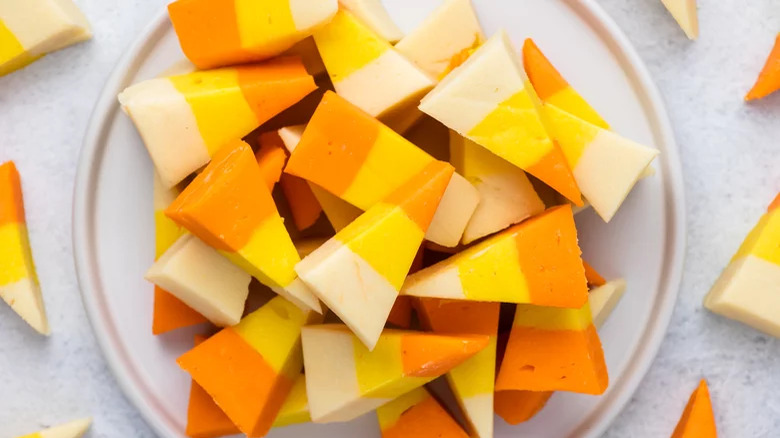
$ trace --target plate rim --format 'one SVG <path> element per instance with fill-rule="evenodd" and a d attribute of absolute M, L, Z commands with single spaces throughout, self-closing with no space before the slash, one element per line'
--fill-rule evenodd
<path fill-rule="evenodd" d="M 660 93 L 643 61 L 619 26 L 595 0 L 564 0 L 580 15 L 593 18 L 588 23 L 610 37 L 615 46 L 611 48 L 630 77 L 642 88 L 643 105 L 651 118 L 650 123 L 664 144 L 664 177 L 662 184 L 666 200 L 666 223 L 667 241 L 663 267 L 654 312 L 650 316 L 630 360 L 619 379 L 606 396 L 613 400 L 587 418 L 573 434 L 585 437 L 598 437 L 607 430 L 621 411 L 625 408 L 654 361 L 668 330 L 681 284 L 687 244 L 687 230 L 684 189 L 681 162 L 671 123 Z M 103 300 L 97 273 L 92 262 L 95 257 L 94 244 L 89 234 L 95 227 L 91 206 L 95 201 L 95 192 L 92 188 L 105 148 L 102 141 L 108 130 L 109 122 L 119 108 L 115 95 L 128 85 L 129 72 L 137 71 L 141 56 L 166 30 L 167 10 L 164 6 L 131 44 L 125 54 L 120 58 L 103 87 L 89 120 L 78 162 L 73 192 L 72 239 L 75 269 L 83 304 L 102 354 L 123 394 L 129 400 L 152 430 L 160 436 L 177 436 L 160 419 L 160 415 L 147 403 L 139 387 L 131 383 L 137 373 L 120 357 L 124 355 L 115 348 L 109 332 L 114 331 L 108 321 L 104 321 L 101 309 Z"/>

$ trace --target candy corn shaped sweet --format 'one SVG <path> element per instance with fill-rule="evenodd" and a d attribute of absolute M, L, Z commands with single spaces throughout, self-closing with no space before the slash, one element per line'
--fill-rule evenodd
<path fill-rule="evenodd" d="M 300 258 L 279 214 L 249 146 L 241 141 L 237 141 L 220 150 L 208 166 L 179 196 L 166 211 L 166 215 L 227 257 L 227 258 L 263 283 L 302 307 L 320 311 L 319 302 L 296 278 L 294 267 Z"/>
<path fill-rule="evenodd" d="M 447 75 L 421 102 L 419 108 L 445 125 L 511 163 L 533 175 L 578 205 L 582 203 L 579 190 L 563 154 L 558 146 L 547 135 L 538 111 L 540 103 L 517 58 L 516 53 L 505 31 L 501 30 L 478 49 L 460 66 Z"/>
<path fill-rule="evenodd" d="M 23 196 L 20 176 L 13 162 L 10 161 L 0 165 L 0 267 L 0 297 L 25 321 L 38 332 L 47 336 L 50 332 L 49 325 L 31 251 L 26 224 Z"/>
<path fill-rule="evenodd" d="M 180 328 L 206 322 L 206 318 L 188 306 L 175 296 L 155 284 L 154 289 L 154 303 L 152 323 L 152 331 L 154 335 L 162 334 Z M 155 173 L 153 186 L 154 190 L 153 198 L 155 227 L 155 261 L 159 258 L 184 234 L 184 230 L 165 215 L 164 211 L 179 194 L 179 190 L 175 188 L 169 189 L 165 188 Z"/>
<path fill-rule="evenodd" d="M 748 235 L 704 300 L 704 305 L 713 312 L 741 322 L 773 336 L 780 337 L 780 320 L 777 316 L 780 306 L 780 195 L 778 195 L 767 211 Z"/>
<path fill-rule="evenodd" d="M 285 172 L 304 178 L 357 207 L 366 210 L 384 198 L 427 166 L 435 159 L 386 126 L 334 93 L 326 92 L 289 160 Z M 457 245 L 467 223 L 479 201 L 476 189 L 461 176 L 454 174 L 425 237 L 441 245 L 452 247 Z"/>
<path fill-rule="evenodd" d="M 92 420 L 88 418 L 74 421 L 37 432 L 19 437 L 20 438 L 81 438 L 90 427 Z"/>
<path fill-rule="evenodd" d="M 502 230 L 527 218 L 542 212 L 545 208 L 544 204 L 528 179 L 524 171 L 501 158 L 491 152 L 454 132 L 450 132 L 450 159 L 457 171 L 476 187 L 480 195 L 480 202 L 469 221 L 463 234 L 462 243 L 468 244 L 480 238 Z"/>
<path fill-rule="evenodd" d="M 198 72 L 144 81 L 131 86 L 117 96 L 123 109 L 133 121 L 143 140 L 162 181 L 167 187 L 171 187 L 207 163 L 221 147 L 230 142 L 238 140 L 269 119 L 300 100 L 316 88 L 314 81 L 298 58 L 280 58 L 260 64 Z"/>
<path fill-rule="evenodd" d="M 434 83 L 431 78 L 395 50 L 391 44 L 372 31 L 351 13 L 341 9 L 329 24 L 314 33 L 314 38 L 334 87 L 337 93 L 369 114 L 382 120 L 393 128 L 402 131 L 410 126 L 410 121 L 401 118 L 407 123 L 392 125 L 392 121 L 398 119 L 399 113 L 405 113 L 414 108 L 422 97 L 433 87 Z"/>
<path fill-rule="evenodd" d="M 437 299 L 433 298 L 422 298 L 417 301 L 418 314 L 423 326 L 439 334 L 479 334 L 489 336 L 490 342 L 487 347 L 451 370 L 447 375 L 447 379 L 454 395 L 468 423 L 471 435 L 480 438 L 489 438 L 493 436 L 493 402 L 496 361 L 497 337 L 500 303 L 475 302 Z"/>
<path fill-rule="evenodd" d="M 346 326 L 335 324 L 305 327 L 302 331 L 303 354 L 305 366 L 307 392 L 312 420 L 316 423 L 349 421 L 439 377 L 489 345 L 489 337 L 480 335 L 449 336 L 425 333 L 385 330 L 382 334 L 373 351 L 369 351 L 363 344 Z"/>
<path fill-rule="evenodd" d="M 274 422 L 272 427 L 282 427 L 297 424 L 310 422 L 311 418 L 309 412 L 307 395 L 306 394 L 306 379 L 304 374 L 299 374 L 295 381 Z"/>
<path fill-rule="evenodd" d="M 697 388 L 692 394 L 678 423 L 670 438 L 717 438 L 717 433 L 715 420 L 706 380 L 702 379 Z"/>
<path fill-rule="evenodd" d="M 216 250 L 193 235 L 188 234 L 179 238 L 155 263 L 147 272 L 146 279 L 172 294 L 182 302 L 218 326 L 230 326 L 239 322 L 244 310 L 244 305 L 249 292 L 251 276 L 222 256 Z"/>
<path fill-rule="evenodd" d="M 550 104 L 544 104 L 544 111 L 551 134 L 560 146 L 572 171 L 578 186 L 589 203 L 604 221 L 609 222 L 650 163 L 659 154 L 658 150 L 647 147 L 622 137 L 615 133 L 584 121 Z"/>
<path fill-rule="evenodd" d="M 371 351 L 379 337 L 400 289 L 422 242 L 435 211 L 454 171 L 450 164 L 439 161 L 434 161 L 381 202 L 375 205 L 298 264 L 295 269 L 301 279 L 365 344 Z"/>
<path fill-rule="evenodd" d="M 537 306 L 528 304 L 518 304 L 509 339 L 496 381 L 496 390 L 508 390 L 549 391 L 560 390 L 597 395 L 603 393 L 608 385 L 608 376 L 602 348 L 596 329 L 593 323 L 589 304 L 587 303 L 578 309 L 567 309 Z"/>
<path fill-rule="evenodd" d="M 14 1 L 3 1 L 0 5 L 0 76 L 24 67 L 46 54 L 91 38 L 92 34 L 87 20 L 72 0 L 26 0 L 22 2 Z"/>
<path fill-rule="evenodd" d="M 268 432 L 301 370 L 300 333 L 303 325 L 321 320 L 321 316 L 309 311 L 304 311 L 281 297 L 276 297 L 259 309 L 242 319 L 239 324 L 222 330 L 178 359 L 180 367 L 191 374 L 192 378 L 204 389 L 242 432 L 251 437 L 262 437 Z"/>
<path fill-rule="evenodd" d="M 664 5 L 679 25 L 689 39 L 693 40 L 697 38 L 699 33 L 696 0 L 661 0 Z"/>
<path fill-rule="evenodd" d="M 524 68 L 536 93 L 543 102 L 548 103 L 592 124 L 608 130 L 610 126 L 598 113 L 563 77 L 537 46 L 532 39 L 528 38 L 524 43 L 522 51 Z"/>
<path fill-rule="evenodd" d="M 441 438 L 465 438 L 469 436 L 444 408 L 424 387 L 419 387 L 378 408 L 376 412 L 381 432 L 383 438 L 430 438 L 434 437 Z"/>
<path fill-rule="evenodd" d="M 514 425 L 530 420 L 545 406 L 554 392 L 550 391 L 504 390 L 494 393 L 494 408 L 496 413 L 508 423 Z M 598 330 L 611 313 L 622 294 L 625 287 L 625 281 L 621 279 L 608 282 L 591 290 L 588 299 L 592 312 L 594 325 Z"/>
<path fill-rule="evenodd" d="M 780 34 L 778 34 L 773 47 L 754 85 L 745 97 L 746 101 L 756 100 L 765 97 L 774 92 L 780 89 Z"/>
<path fill-rule="evenodd" d="M 350 12 L 373 32 L 383 39 L 391 43 L 395 43 L 405 36 L 395 23 L 383 5 L 381 0 L 339 0 L 340 5 Z"/>
<path fill-rule="evenodd" d="M 193 380 L 191 384 L 190 394 L 187 412 L 187 421 L 185 433 L 189 438 L 215 438 L 230 435 L 238 434 L 240 431 L 214 401 L 210 395 L 196 382 Z M 195 345 L 196 347 L 207 339 L 207 337 L 199 335 L 195 337 Z"/>
<path fill-rule="evenodd" d="M 168 5 L 169 15 L 184 54 L 199 68 L 204 69 L 264 60 L 280 54 L 308 36 L 316 29 L 329 21 L 338 9 L 337 0 L 178 0 Z"/>
<path fill-rule="evenodd" d="M 485 40 L 484 34 L 471 4 L 471 0 L 446 0 L 423 21 L 420 25 L 407 35 L 395 46 L 398 51 L 435 79 L 439 80 L 455 66 L 468 56 L 470 50 L 475 49 Z"/>
<path fill-rule="evenodd" d="M 409 276 L 400 294 L 404 295 L 476 301 L 528 303 L 544 306 L 579 308 L 587 302 L 587 288 L 573 216 L 570 205 L 553 208 L 489 238 L 445 260 Z"/>

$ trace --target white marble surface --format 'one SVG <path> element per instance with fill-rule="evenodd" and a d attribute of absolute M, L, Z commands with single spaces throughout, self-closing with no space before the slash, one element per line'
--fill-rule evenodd
<path fill-rule="evenodd" d="M 701 39 L 696 42 L 688 42 L 657 0 L 599 0 L 629 36 L 648 66 L 666 100 L 682 154 L 685 175 L 689 236 L 688 258 L 680 296 L 670 329 L 656 360 L 635 396 L 606 435 L 610 437 L 656 437 L 669 436 L 688 396 L 701 376 L 709 378 L 720 434 L 729 437 L 771 437 L 780 435 L 780 342 L 738 324 L 713 316 L 701 308 L 701 299 L 769 201 L 780 188 L 780 95 L 746 106 L 741 99 L 758 72 L 778 30 L 780 11 L 775 0 L 700 0 Z M 81 304 L 71 254 L 71 193 L 81 141 L 94 101 L 118 57 L 167 0 L 76 0 L 94 24 L 95 37 L 91 42 L 50 55 L 22 71 L 0 79 L 0 161 L 15 159 L 23 175 L 31 238 L 54 334 L 47 340 L 36 335 L 4 305 L 0 311 L 0 437 L 10 437 L 77 417 L 91 415 L 96 418 L 91 437 L 152 437 L 152 433 L 118 389 L 99 352 Z"/>

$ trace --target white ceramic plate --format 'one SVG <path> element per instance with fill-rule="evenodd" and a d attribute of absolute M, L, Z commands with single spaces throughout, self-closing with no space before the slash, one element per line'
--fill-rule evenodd
<path fill-rule="evenodd" d="M 606 226 L 590 211 L 577 217 L 582 245 L 587 259 L 609 277 L 624 276 L 629 286 L 626 295 L 601 332 L 612 386 L 602 397 L 558 393 L 533 421 L 514 428 L 496 418 L 496 437 L 591 437 L 600 436 L 630 397 L 650 365 L 663 337 L 673 308 L 681 274 L 685 240 L 684 206 L 679 158 L 665 110 L 646 69 L 621 32 L 593 0 L 473 0 L 486 33 L 505 27 L 519 49 L 525 37 L 533 37 L 567 78 L 621 134 L 662 150 L 655 164 L 658 176 L 641 181 L 612 222 Z M 185 329 L 155 338 L 151 333 L 152 287 L 142 277 L 153 256 L 152 165 L 130 120 L 121 113 L 115 97 L 127 85 L 157 75 L 183 56 L 164 10 L 138 39 L 118 65 L 98 101 L 86 138 L 76 181 L 74 207 L 74 243 L 76 264 L 84 302 L 102 349 L 121 387 L 157 433 L 165 437 L 183 437 L 190 378 L 175 365 L 175 358 L 191 347 L 193 331 Z M 271 432 L 270 437 L 379 437 L 374 415 L 368 415 L 349 424 L 295 426 Z M 408 31 L 438 4 L 438 0 L 388 0 L 390 13 Z"/>

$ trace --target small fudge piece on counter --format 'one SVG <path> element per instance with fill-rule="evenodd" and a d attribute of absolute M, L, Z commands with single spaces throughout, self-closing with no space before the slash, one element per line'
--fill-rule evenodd
<path fill-rule="evenodd" d="M 214 400 L 217 404 L 242 432 L 251 437 L 261 437 L 267 434 L 283 405 L 302 369 L 301 343 L 300 339 L 301 329 L 304 325 L 321 322 L 322 316 L 312 311 L 304 311 L 281 297 L 275 297 L 265 305 L 243 318 L 239 324 L 225 328 L 179 358 L 178 363 Z"/>
<path fill-rule="evenodd" d="M 408 115 L 415 110 L 420 100 L 434 85 L 434 80 L 395 50 L 391 44 L 374 33 L 347 10 L 340 10 L 331 22 L 313 34 L 314 38 L 334 87 L 337 93 L 372 116 L 381 120 L 393 129 L 402 132 L 409 128 L 416 120 Z"/>
<path fill-rule="evenodd" d="M 308 308 L 320 312 L 319 300 L 297 280 L 294 266 L 301 260 L 286 229 L 249 145 L 238 140 L 220 150 L 209 164 L 166 210 L 166 214 L 177 223 L 217 250 L 240 268 L 304 309 Z"/>
<path fill-rule="evenodd" d="M 206 164 L 220 148 L 233 141 L 239 140 L 266 121 L 291 106 L 316 89 L 316 85 L 298 58 L 290 57 L 276 59 L 259 64 L 197 72 L 161 78 L 155 78 L 132 85 L 119 94 L 118 99 L 124 111 L 133 121 L 165 186 L 172 187 Z"/>
<path fill-rule="evenodd" d="M 435 159 L 386 126 L 335 93 L 328 91 L 324 96 L 293 152 L 288 162 L 285 172 L 301 177 L 363 210 L 367 210 L 418 173 Z M 477 190 L 461 176 L 454 173 L 425 237 L 444 246 L 453 247 L 458 244 L 466 225 L 479 201 Z"/>
<path fill-rule="evenodd" d="M 78 420 L 55 426 L 30 434 L 19 437 L 20 438 L 81 438 L 87 431 L 91 425 L 92 421 L 91 417 Z"/>
<path fill-rule="evenodd" d="M 425 234 L 454 170 L 448 163 L 433 160 L 423 170 L 384 199 L 375 205 L 296 265 L 295 269 L 301 279 L 327 307 L 335 313 L 363 341 L 370 351 L 377 341 L 410 268 L 423 241 Z"/>
<path fill-rule="evenodd" d="M 699 31 L 696 0 L 661 0 L 664 5 L 684 32 L 689 39 L 694 40 L 699 36 Z"/>
<path fill-rule="evenodd" d="M 89 23 L 77 6 L 70 0 L 34 0 L 14 1 L 0 1 L 0 76 L 22 68 L 46 54 L 89 39 L 92 35 Z"/>
<path fill-rule="evenodd" d="M 670 438 L 717 438 L 717 433 L 715 420 L 706 379 L 702 379 L 696 389 L 691 395 L 687 404 L 676 427 Z"/>
<path fill-rule="evenodd" d="M 587 285 L 571 207 L 567 205 L 552 208 L 543 213 L 518 224 L 438 263 L 409 276 L 400 294 L 421 297 L 444 298 L 477 301 L 527 303 L 545 306 L 579 308 L 587 302 Z"/>
<path fill-rule="evenodd" d="M 195 65 L 202 69 L 212 68 L 259 61 L 281 54 L 309 36 L 315 30 L 329 21 L 338 9 L 338 0 L 177 0 L 168 5 L 169 15 L 183 52 Z"/>
<path fill-rule="evenodd" d="M 767 96 L 780 89 L 780 32 L 776 37 L 774 45 L 755 83 L 749 92 L 745 96 L 746 101 L 756 100 Z"/>
<path fill-rule="evenodd" d="M 0 297 L 26 322 L 39 333 L 46 335 L 50 334 L 50 329 L 31 251 L 25 216 L 24 202 L 20 176 L 14 162 L 10 161 L 0 165 L 0 267 Z"/>
<path fill-rule="evenodd" d="M 432 394 L 422 386 L 378 408 L 376 412 L 382 438 L 424 438 L 428 437 L 447 438 L 468 438 L 469 436 Z"/>
<path fill-rule="evenodd" d="M 245 302 L 249 292 L 250 275 L 229 261 L 213 248 L 191 234 L 186 234 L 169 248 L 146 273 L 146 279 L 172 294 L 182 302 L 218 326 L 231 326 L 238 323 L 244 311 Z"/>
<path fill-rule="evenodd" d="M 775 337 L 780 337 L 780 271 L 780 193 L 748 235 L 704 300 L 705 307 L 715 313 L 741 322 Z"/>
<path fill-rule="evenodd" d="M 419 109 L 438 120 L 446 126 L 541 180 L 577 205 L 582 205 L 581 194 L 564 156 L 557 144 L 548 136 L 539 110 L 541 104 L 522 68 L 512 45 L 505 31 L 500 30 L 479 48 L 461 65 L 448 74 L 420 103 Z"/>
<path fill-rule="evenodd" d="M 398 397 L 439 377 L 486 347 L 489 343 L 489 337 L 480 335 L 442 335 L 427 333 L 401 331 L 389 329 L 382 333 L 373 351 L 369 351 L 362 342 L 346 326 L 339 324 L 328 324 L 316 326 L 304 327 L 302 332 L 303 354 L 305 366 L 307 392 L 312 420 L 317 423 L 350 421 L 393 400 Z"/>

